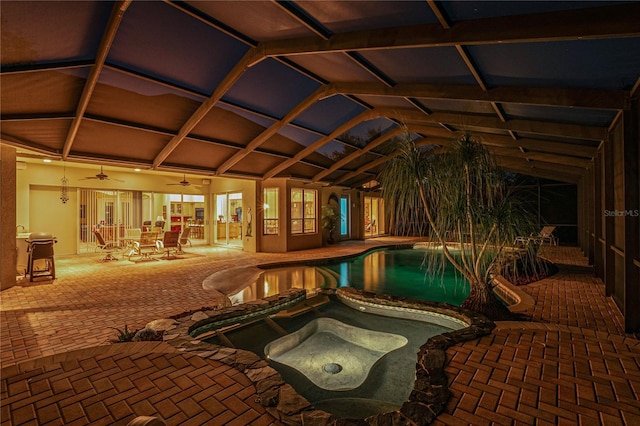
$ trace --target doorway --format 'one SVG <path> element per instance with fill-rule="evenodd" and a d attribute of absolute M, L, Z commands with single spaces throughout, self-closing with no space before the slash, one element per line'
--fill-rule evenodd
<path fill-rule="evenodd" d="M 349 196 L 340 196 L 340 239 L 350 239 L 350 223 L 349 200 Z"/>
<path fill-rule="evenodd" d="M 382 198 L 374 197 L 364 197 L 364 213 L 365 237 L 369 237 L 381 235 L 385 234 L 384 223 L 384 202 Z"/>
<path fill-rule="evenodd" d="M 217 244 L 236 246 L 242 246 L 242 225 L 243 215 L 242 192 L 230 192 L 215 195 L 215 209 L 214 213 L 215 217 L 214 242 Z"/>

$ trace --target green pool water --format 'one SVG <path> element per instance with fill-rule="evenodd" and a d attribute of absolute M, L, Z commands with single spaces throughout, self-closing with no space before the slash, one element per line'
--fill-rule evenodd
<path fill-rule="evenodd" d="M 426 249 L 385 249 L 373 251 L 347 261 L 324 266 L 338 275 L 338 286 L 348 286 L 380 294 L 387 294 L 399 297 L 406 297 L 437 302 L 444 302 L 459 306 L 469 294 L 469 283 L 458 275 L 450 265 L 443 273 L 439 272 L 434 276 L 427 274 L 426 267 L 422 266 Z"/>
<path fill-rule="evenodd" d="M 375 293 L 444 303 L 459 306 L 469 294 L 468 282 L 456 274 L 452 267 L 432 278 L 422 266 L 426 248 L 416 248 L 414 249 L 382 249 L 371 251 L 360 256 L 318 266 L 304 265 L 281 268 L 267 269 L 256 282 L 230 297 L 232 303 L 237 304 L 278 294 L 289 288 L 303 288 L 310 292 L 322 287 L 337 287 L 348 286 Z"/>

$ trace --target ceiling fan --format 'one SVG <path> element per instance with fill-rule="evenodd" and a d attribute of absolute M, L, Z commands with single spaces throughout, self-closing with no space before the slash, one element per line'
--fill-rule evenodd
<path fill-rule="evenodd" d="M 105 174 L 103 170 L 103 166 L 101 166 L 100 171 L 101 172 L 93 176 L 86 177 L 80 180 L 85 180 L 96 179 L 101 181 L 106 180 L 111 180 L 120 182 L 124 182 L 125 181 L 119 179 L 111 178 L 106 174 Z"/>
<path fill-rule="evenodd" d="M 183 175 L 183 180 L 177 183 L 171 183 L 166 185 L 178 185 L 186 187 L 193 185 L 186 179 L 186 175 Z M 195 185 L 193 186 L 198 186 L 196 185 Z"/>

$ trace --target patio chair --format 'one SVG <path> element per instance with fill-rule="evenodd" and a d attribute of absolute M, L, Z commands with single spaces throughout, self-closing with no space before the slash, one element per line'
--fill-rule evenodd
<path fill-rule="evenodd" d="M 171 255 L 171 251 L 175 251 L 177 253 L 181 252 L 179 243 L 180 233 L 177 231 L 167 231 L 163 234 L 162 245 L 162 249 L 166 254 L 162 257 L 167 259 L 176 257 Z"/>
<path fill-rule="evenodd" d="M 517 245 L 525 245 L 529 243 L 529 241 L 536 241 L 542 244 L 547 243 L 553 245 L 558 245 L 558 238 L 553 235 L 553 233 L 557 226 L 544 226 L 540 232 L 537 236 L 531 236 L 527 237 L 521 236 L 516 237 L 514 244 Z"/>
<path fill-rule="evenodd" d="M 556 226 L 545 226 L 540 232 L 539 237 L 541 238 L 542 242 L 543 243 L 547 242 L 547 243 L 558 246 L 558 238 L 553 235 L 554 230 L 555 232 Z"/>
<path fill-rule="evenodd" d="M 115 241 L 106 241 L 100 231 L 94 229 L 94 234 L 96 241 L 96 245 L 95 252 L 105 253 L 105 257 L 100 260 L 104 261 L 119 260 L 112 254 L 120 249 Z"/>
<path fill-rule="evenodd" d="M 135 255 L 141 256 L 140 260 L 159 260 L 150 256 L 158 251 L 157 236 L 158 234 L 154 232 L 141 232 L 139 241 L 134 242 L 134 248 L 133 252 L 129 256 L 129 261 Z"/>
<path fill-rule="evenodd" d="M 187 226 L 183 230 L 179 238 L 178 245 L 178 253 L 184 253 L 182 249 L 183 246 L 187 244 L 190 246 L 192 245 L 190 240 L 189 239 L 191 228 Z"/>
<path fill-rule="evenodd" d="M 124 238 L 125 246 L 125 255 L 130 256 L 135 252 L 135 242 L 139 240 L 142 232 L 142 228 L 129 228 L 125 230 L 125 234 Z"/>
<path fill-rule="evenodd" d="M 376 222 L 374 219 L 373 221 L 368 224 L 365 228 L 365 232 L 375 232 Z"/>

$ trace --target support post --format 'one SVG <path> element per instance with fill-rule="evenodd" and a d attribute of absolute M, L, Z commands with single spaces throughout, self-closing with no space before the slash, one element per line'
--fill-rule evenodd
<path fill-rule="evenodd" d="M 594 158 L 594 180 L 593 193 L 594 203 L 593 207 L 594 221 L 594 271 L 596 276 L 603 280 L 604 280 L 603 249 L 602 243 L 603 237 L 603 228 L 602 224 L 603 218 L 602 181 L 602 157 L 599 151 Z"/>
<path fill-rule="evenodd" d="M 615 244 L 614 236 L 615 224 L 614 217 L 607 215 L 605 216 L 604 237 L 604 268 L 605 296 L 614 296 L 615 286 L 615 253 L 611 247 Z M 614 211 L 614 164 L 613 160 L 614 152 L 613 141 L 610 134 L 603 144 L 604 166 L 604 210 L 610 211 Z M 621 302 L 617 299 L 616 302 Z"/>
<path fill-rule="evenodd" d="M 632 99 L 630 109 L 624 111 L 623 115 L 624 133 L 624 236 L 624 276 L 625 296 L 624 311 L 625 331 L 629 333 L 636 332 L 640 330 L 640 276 L 640 177 L 637 170 L 640 166 L 639 139 L 640 116 L 637 99 Z"/>
<path fill-rule="evenodd" d="M 4 144 L 0 144 L 0 235 L 0 291 L 15 286 L 16 280 L 17 257 L 16 246 L 16 149 L 10 146 Z"/>

